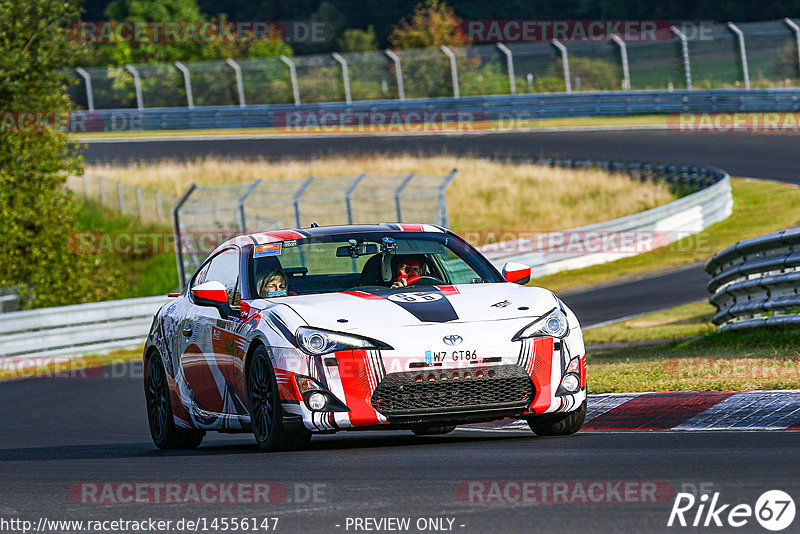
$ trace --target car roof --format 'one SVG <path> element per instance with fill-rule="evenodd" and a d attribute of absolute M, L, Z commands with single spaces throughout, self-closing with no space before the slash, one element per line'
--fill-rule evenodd
<path fill-rule="evenodd" d="M 291 229 L 273 230 L 234 237 L 217 247 L 214 252 L 232 245 L 261 244 L 281 242 L 296 239 L 301 239 L 312 237 L 356 233 L 376 233 L 404 231 L 409 232 L 425 232 L 448 233 L 449 231 L 439 226 L 430 224 L 396 223 L 380 223 L 374 224 L 319 226 L 297 229 Z"/>

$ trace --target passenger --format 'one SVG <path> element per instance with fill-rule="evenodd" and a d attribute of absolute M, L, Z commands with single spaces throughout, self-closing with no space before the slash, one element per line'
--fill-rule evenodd
<path fill-rule="evenodd" d="M 417 260 L 404 258 L 399 260 L 398 260 L 396 276 L 396 280 L 391 287 L 392 289 L 406 286 L 410 283 L 412 283 L 419 279 L 421 275 L 421 265 Z"/>
<path fill-rule="evenodd" d="M 267 298 L 278 297 L 287 295 L 287 279 L 284 273 L 278 270 L 274 270 L 266 273 L 257 285 L 258 289 L 258 293 L 261 298 Z"/>

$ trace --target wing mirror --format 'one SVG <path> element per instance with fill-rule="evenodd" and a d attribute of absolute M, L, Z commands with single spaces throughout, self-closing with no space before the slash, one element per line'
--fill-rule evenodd
<path fill-rule="evenodd" d="M 224 319 L 233 314 L 229 301 L 229 297 L 225 287 L 220 281 L 209 281 L 191 288 L 191 293 L 195 304 L 199 306 L 205 306 L 217 308 Z"/>
<path fill-rule="evenodd" d="M 531 267 L 527 265 L 515 262 L 507 262 L 502 269 L 502 273 L 504 278 L 507 282 L 525 285 L 531 280 Z"/>

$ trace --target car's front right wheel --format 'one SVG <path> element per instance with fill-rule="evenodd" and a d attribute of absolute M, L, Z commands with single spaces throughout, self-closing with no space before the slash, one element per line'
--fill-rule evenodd
<path fill-rule="evenodd" d="M 299 450 L 307 447 L 311 439 L 311 432 L 295 431 L 287 429 L 283 422 L 282 408 L 277 383 L 268 353 L 264 347 L 258 346 L 252 354 L 247 375 L 247 382 L 251 421 L 253 432 L 260 449 L 265 452 L 274 451 Z"/>
<path fill-rule="evenodd" d="M 580 408 L 576 411 L 565 413 L 561 413 L 547 414 L 526 418 L 528 424 L 532 431 L 538 436 L 549 436 L 568 435 L 576 433 L 583 425 L 587 411 L 587 402 L 585 399 Z"/>

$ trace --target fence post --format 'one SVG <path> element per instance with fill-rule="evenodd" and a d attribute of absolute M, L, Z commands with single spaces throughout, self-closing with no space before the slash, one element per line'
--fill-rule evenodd
<path fill-rule="evenodd" d="M 88 185 L 88 178 L 86 174 L 82 174 L 83 189 L 84 197 L 89 198 Z"/>
<path fill-rule="evenodd" d="M 245 207 L 245 202 L 247 198 L 248 198 L 261 182 L 261 179 L 257 179 L 253 181 L 239 198 L 238 203 L 239 225 L 241 233 L 246 234 L 247 230 Z"/>
<path fill-rule="evenodd" d="M 743 32 L 734 24 L 731 22 L 727 22 L 727 27 L 736 35 L 738 40 L 741 60 L 742 64 L 745 88 L 749 90 L 751 88 L 750 83 L 748 66 L 744 36 Z"/>
<path fill-rule="evenodd" d="M 293 202 L 295 215 L 295 220 L 296 228 L 301 228 L 301 222 L 299 204 L 299 200 L 302 195 L 314 179 L 314 176 L 309 176 L 301 185 L 296 192 L 293 198 Z"/>
<path fill-rule="evenodd" d="M 117 186 L 119 202 L 119 208 L 120 214 L 124 213 L 124 192 L 123 185 L 121 182 L 117 182 Z"/>
<path fill-rule="evenodd" d="M 287 57 L 285 55 L 281 55 L 280 58 L 289 68 L 292 87 L 294 100 L 295 105 L 299 105 L 300 101 L 299 90 L 295 64 Z"/>
<path fill-rule="evenodd" d="M 99 183 L 100 193 L 100 201 L 102 206 L 106 206 L 106 201 L 105 180 L 101 177 L 98 178 Z"/>
<path fill-rule="evenodd" d="M 454 98 L 460 98 L 459 84 L 457 72 L 457 66 L 455 54 L 453 52 L 450 48 L 444 45 L 441 45 L 440 48 L 448 57 L 450 66 L 453 94 Z"/>
<path fill-rule="evenodd" d="M 622 85 L 623 90 L 630 90 L 631 87 L 630 82 L 629 66 L 628 61 L 627 50 L 625 42 L 616 34 L 612 34 L 611 38 L 620 48 L 621 60 L 623 71 L 623 80 Z"/>
<path fill-rule="evenodd" d="M 510 49 L 502 43 L 499 42 L 495 44 L 499 50 L 505 55 L 506 59 L 507 71 L 509 79 L 510 94 L 516 94 L 515 75 L 514 70 L 513 55 Z"/>
<path fill-rule="evenodd" d="M 402 213 L 400 197 L 403 191 L 409 183 L 412 180 L 416 173 L 411 173 L 406 176 L 400 185 L 395 192 L 394 196 L 395 198 L 395 203 L 397 222 L 402 222 Z"/>
<path fill-rule="evenodd" d="M 349 224 L 354 224 L 353 221 L 354 220 L 352 211 L 352 207 L 351 202 L 352 196 L 358 186 L 366 175 L 365 173 L 359 175 L 347 189 L 345 195 L 345 201 L 348 223 Z"/>
<path fill-rule="evenodd" d="M 454 168 L 445 178 L 442 184 L 440 185 L 438 193 L 438 208 L 437 221 L 440 226 L 447 228 L 449 224 L 445 192 L 446 189 L 454 179 L 459 169 Z"/>
<path fill-rule="evenodd" d="M 185 267 L 183 259 L 183 251 L 182 236 L 180 222 L 179 211 L 189 197 L 196 188 L 196 184 L 192 183 L 180 198 L 176 200 L 172 212 L 173 224 L 175 236 L 175 247 L 179 281 L 179 287 L 183 288 L 186 278 Z"/>
<path fill-rule="evenodd" d="M 143 206 L 142 195 L 142 190 L 141 186 L 136 186 L 137 208 L 138 216 L 140 221 L 144 220 Z"/>
<path fill-rule="evenodd" d="M 76 72 L 84 78 L 86 90 L 87 102 L 87 106 L 89 111 L 94 111 L 94 105 L 92 85 L 91 77 L 87 71 L 80 67 L 76 67 Z"/>
<path fill-rule="evenodd" d="M 175 61 L 174 64 L 181 72 L 183 76 L 187 100 L 187 105 L 189 109 L 193 109 L 194 105 L 192 87 L 190 77 L 190 73 L 187 67 L 183 63 L 179 61 Z"/>
<path fill-rule="evenodd" d="M 566 92 L 571 93 L 572 91 L 570 78 L 569 61 L 567 48 L 557 39 L 553 39 L 551 42 L 559 51 L 561 55 L 563 68 L 563 74 L 565 82 Z"/>
<path fill-rule="evenodd" d="M 237 62 L 230 58 L 226 59 L 226 63 L 234 69 L 236 80 L 237 90 L 239 102 L 239 107 L 245 107 L 246 104 L 243 84 L 243 80 L 240 66 Z"/>
<path fill-rule="evenodd" d="M 685 79 L 687 91 L 692 89 L 692 82 L 690 60 L 688 49 L 688 40 L 685 34 L 680 31 L 677 27 L 671 26 L 672 33 L 679 38 L 681 42 Z"/>
<path fill-rule="evenodd" d="M 800 71 L 800 27 L 789 18 L 784 18 L 784 22 L 791 28 L 795 35 L 796 42 L 797 46 L 798 56 L 798 68 Z"/>
<path fill-rule="evenodd" d="M 126 63 L 125 68 L 132 76 L 134 80 L 135 92 L 137 104 L 137 108 L 140 110 L 144 109 L 143 101 L 140 76 L 138 70 L 131 65 Z"/>
<path fill-rule="evenodd" d="M 351 95 L 349 77 L 348 66 L 347 62 L 343 56 L 338 53 L 334 52 L 332 56 L 336 61 L 340 63 L 342 70 L 343 85 L 346 103 L 351 104 Z"/>
<path fill-rule="evenodd" d="M 403 77 L 402 73 L 402 69 L 400 59 L 391 49 L 385 49 L 384 52 L 386 56 L 390 58 L 393 62 L 395 67 L 396 80 L 398 91 L 398 99 L 402 101 L 405 99 Z"/>
<path fill-rule="evenodd" d="M 157 220 L 159 221 L 163 219 L 162 206 L 162 200 L 160 191 L 156 191 L 155 193 L 156 213 Z"/>

